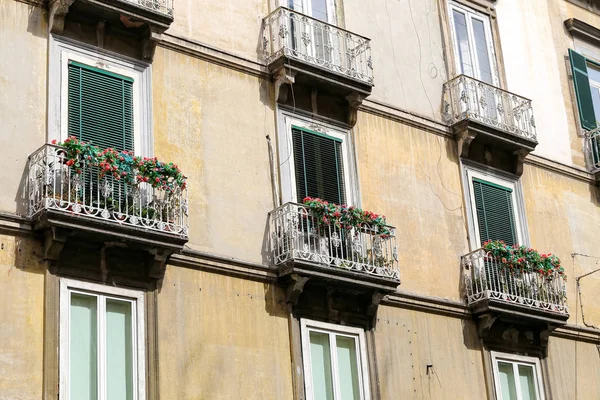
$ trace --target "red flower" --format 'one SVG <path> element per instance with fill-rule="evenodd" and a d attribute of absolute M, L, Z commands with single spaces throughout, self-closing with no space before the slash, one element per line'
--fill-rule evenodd
<path fill-rule="evenodd" d="M 55 145 L 56 143 L 57 145 L 57 140 L 55 139 L 51 141 L 51 144 Z"/>
<path fill-rule="evenodd" d="M 74 160 L 68 160 L 66 163 L 67 166 L 72 166 L 74 164 Z"/>

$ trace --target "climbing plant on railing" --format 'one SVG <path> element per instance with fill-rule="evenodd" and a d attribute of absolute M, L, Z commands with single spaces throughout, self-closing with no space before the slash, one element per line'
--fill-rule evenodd
<path fill-rule="evenodd" d="M 319 225 L 333 225 L 343 229 L 360 228 L 369 229 L 385 238 L 391 234 L 386 222 L 386 217 L 369 211 L 365 211 L 357 207 L 352 206 L 340 205 L 328 202 L 318 198 L 304 197 L 303 204 L 307 206 L 317 221 Z"/>
<path fill-rule="evenodd" d="M 485 250 L 499 263 L 502 270 L 508 270 L 514 273 L 518 272 L 525 273 L 536 273 L 549 279 L 551 279 L 557 275 L 561 277 L 565 280 L 567 279 L 564 269 L 561 265 L 561 261 L 557 256 L 550 253 L 545 254 L 541 254 L 536 250 L 526 246 L 515 245 L 511 246 L 500 240 L 489 240 L 484 243 L 482 247 Z"/>
<path fill-rule="evenodd" d="M 62 147 L 64 154 L 63 162 L 68 166 L 74 168 L 76 173 L 81 174 L 84 169 L 98 168 L 100 178 L 110 176 L 119 181 L 135 186 L 142 182 L 147 183 L 154 188 L 165 190 L 171 193 L 185 189 L 187 178 L 175 164 L 158 161 L 156 157 L 151 158 L 135 156 L 133 152 L 125 151 L 118 151 L 112 148 L 102 149 L 92 144 L 80 140 L 72 136 L 58 144 L 55 139 L 52 144 Z"/>

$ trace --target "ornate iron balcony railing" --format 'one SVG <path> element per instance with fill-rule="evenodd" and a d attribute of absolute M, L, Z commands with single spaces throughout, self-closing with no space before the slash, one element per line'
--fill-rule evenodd
<path fill-rule="evenodd" d="M 91 218 L 116 224 L 151 230 L 183 237 L 188 237 L 188 210 L 187 191 L 178 189 L 174 191 L 152 188 L 148 183 L 129 184 L 109 176 L 101 177 L 99 167 L 81 167 L 69 166 L 63 148 L 55 145 L 44 145 L 28 157 L 28 215 L 32 218 L 45 211 L 55 211 L 85 218 Z"/>
<path fill-rule="evenodd" d="M 395 228 L 390 226 L 386 227 L 387 233 L 383 234 L 373 228 L 364 225 L 359 228 L 346 229 L 330 224 L 324 225 L 319 223 L 309 208 L 304 205 L 293 203 L 287 203 L 269 213 L 270 249 L 274 266 L 296 261 L 305 261 L 314 263 L 334 269 L 343 269 L 371 275 L 399 280 L 398 257 L 398 251 L 396 243 Z"/>
<path fill-rule="evenodd" d="M 492 254 L 481 248 L 462 256 L 461 262 L 463 271 L 464 285 L 466 291 L 467 303 L 471 305 L 483 300 L 494 300 L 512 304 L 525 306 L 544 311 L 568 315 L 568 308 L 566 304 L 566 288 L 564 278 L 556 272 L 549 276 L 543 276 L 535 272 L 525 273 L 502 267 Z"/>
<path fill-rule="evenodd" d="M 460 75 L 444 84 L 444 95 L 443 114 L 447 123 L 453 125 L 464 120 L 469 120 L 483 124 L 523 138 L 536 141 L 537 139 L 534 115 L 530 100 L 465 75 Z"/>
<path fill-rule="evenodd" d="M 134 4 L 145 9 L 158 13 L 173 17 L 173 0 L 122 0 L 122 1 Z"/>
<path fill-rule="evenodd" d="M 590 173 L 595 173 L 600 171 L 600 125 L 596 129 L 589 131 L 585 132 L 585 151 L 588 157 L 590 168 Z"/>
<path fill-rule="evenodd" d="M 279 7 L 263 20 L 263 50 L 266 63 L 270 64 L 281 57 L 288 57 L 368 84 L 373 86 L 373 68 L 371 54 L 370 39 L 353 33 L 317 19 L 305 15 L 284 7 Z"/>

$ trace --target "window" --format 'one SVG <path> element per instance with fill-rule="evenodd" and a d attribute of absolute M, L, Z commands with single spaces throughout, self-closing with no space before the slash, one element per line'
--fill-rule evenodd
<path fill-rule="evenodd" d="M 348 157 L 350 153 L 347 133 L 324 125 L 318 125 L 284 113 L 282 117 L 279 145 L 282 191 L 282 202 L 301 202 L 305 196 L 316 197 L 338 204 L 353 204 L 353 186 L 350 171 L 354 171 Z"/>
<path fill-rule="evenodd" d="M 307 15 L 319 20 L 333 24 L 335 24 L 335 8 L 333 0 L 287 0 L 288 4 L 288 7 L 299 12 Z"/>
<path fill-rule="evenodd" d="M 134 151 L 138 155 L 151 157 L 152 153 L 152 120 L 150 90 L 150 66 L 145 63 L 129 59 L 67 40 L 51 36 L 49 75 L 49 141 L 55 140 L 62 141 L 71 135 L 85 141 L 91 141 L 96 145 L 103 148 L 111 147 L 120 150 Z"/>
<path fill-rule="evenodd" d="M 142 292 L 70 280 L 62 278 L 60 296 L 60 399 L 95 400 L 145 400 L 144 326 L 144 300 Z"/>
<path fill-rule="evenodd" d="M 600 64 L 588 59 L 582 55 L 570 49 L 569 50 L 569 55 L 573 76 L 579 114 L 582 128 L 589 131 L 596 129 L 597 121 L 600 121 Z"/>
<path fill-rule="evenodd" d="M 522 222 L 523 209 L 519 186 L 517 182 L 495 174 L 483 172 L 466 166 L 466 180 L 468 188 L 468 201 L 470 210 L 471 230 L 471 245 L 474 249 L 480 247 L 486 240 L 502 240 L 510 245 L 517 244 L 523 244 L 528 241 L 523 229 Z"/>
<path fill-rule="evenodd" d="M 492 357 L 496 395 L 499 400 L 544 400 L 544 394 L 541 375 L 540 363 L 538 359 L 530 357 L 512 355 L 496 352 L 492 352 Z"/>
<path fill-rule="evenodd" d="M 307 400 L 366 400 L 370 399 L 368 373 L 366 359 L 366 348 L 364 334 L 364 330 L 314 321 L 302 319 L 302 350 L 304 367 L 306 396 Z"/>
<path fill-rule="evenodd" d="M 497 78 L 495 73 L 494 52 L 489 17 L 461 5 L 454 3 L 450 3 L 449 8 L 450 25 L 452 32 L 457 70 L 460 74 L 464 74 L 473 78 L 478 79 L 491 85 L 498 86 Z"/>

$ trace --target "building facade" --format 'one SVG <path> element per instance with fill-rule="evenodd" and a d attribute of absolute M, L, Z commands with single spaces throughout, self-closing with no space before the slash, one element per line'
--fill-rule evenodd
<path fill-rule="evenodd" d="M 0 112 L 2 173 L 0 197 L 0 398 L 5 399 L 486 399 L 600 399 L 600 276 L 595 228 L 600 225 L 598 122 L 600 118 L 600 5 L 594 0 L 258 0 L 254 2 L 179 0 L 0 0 Z"/>

